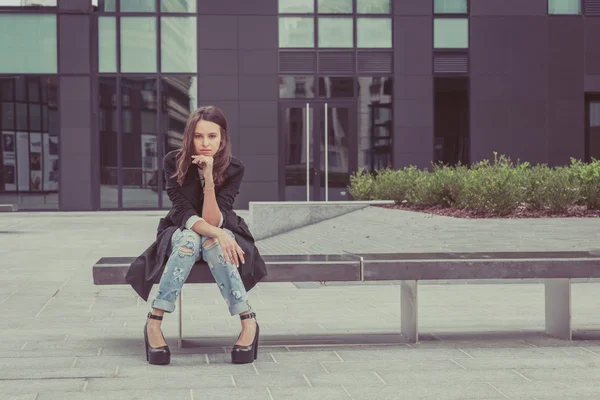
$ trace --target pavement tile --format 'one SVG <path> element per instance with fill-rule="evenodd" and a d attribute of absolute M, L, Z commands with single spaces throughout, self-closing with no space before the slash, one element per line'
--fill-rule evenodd
<path fill-rule="evenodd" d="M 22 380 L 0 380 L 0 397 L 11 395 L 21 395 L 33 393 L 37 393 L 43 391 L 55 391 L 70 392 L 81 391 L 84 386 L 85 379 L 24 379 Z"/>
<path fill-rule="evenodd" d="M 344 387 L 352 397 L 353 400 L 394 400 L 403 399 L 458 400 L 477 399 L 481 400 L 488 399 L 505 399 L 507 398 L 487 383 L 456 384 L 439 384 L 424 385 L 411 383 L 407 383 L 401 386 L 386 386 L 379 388 L 375 391 L 370 387 L 364 387 L 352 385 L 345 385 Z"/>
<path fill-rule="evenodd" d="M 241 388 L 262 387 L 266 388 L 267 387 L 271 388 L 276 387 L 311 387 L 302 375 L 303 374 L 292 373 L 288 374 L 268 375 L 257 375 L 253 376 L 249 375 L 233 375 L 233 379 L 235 382 L 235 386 Z"/>
<path fill-rule="evenodd" d="M 156 373 L 139 375 L 135 377 L 118 377 L 110 379 L 89 379 L 86 391 L 102 391 L 125 390 L 138 390 L 143 387 L 146 390 L 156 390 L 189 389 L 218 388 L 229 388 L 234 387 L 231 376 L 211 376 L 195 375 L 193 379 L 190 379 L 190 375 L 180 376 L 177 372 L 164 366 L 153 366 L 149 365 L 148 368 L 152 367 L 161 370 L 158 375 L 162 374 L 158 380 Z"/>
<path fill-rule="evenodd" d="M 316 399 L 323 400 L 346 400 L 350 399 L 346 391 L 341 387 L 296 388 L 288 388 L 274 387 L 269 389 L 273 400 L 299 400 L 303 399 L 310 400 Z"/>
<path fill-rule="evenodd" d="M 191 400 L 190 390 L 181 389 L 179 390 L 164 390 L 156 389 L 154 390 L 123 390 L 119 391 L 66 393 L 62 392 L 44 392 L 40 393 L 36 400 L 99 400 L 107 398 L 111 400 L 162 400 L 166 399 L 173 400 Z"/>

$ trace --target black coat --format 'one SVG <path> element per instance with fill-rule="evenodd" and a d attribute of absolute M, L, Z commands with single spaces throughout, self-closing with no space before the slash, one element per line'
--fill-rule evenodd
<path fill-rule="evenodd" d="M 172 205 L 168 214 L 159 221 L 156 239 L 131 265 L 125 279 L 146 302 L 151 289 L 154 283 L 158 283 L 171 252 L 171 237 L 177 228 L 183 230 L 188 219 L 194 215 L 201 216 L 204 196 L 198 171 L 194 164 L 190 166 L 183 185 L 179 185 L 175 178 L 169 178 L 176 171 L 176 156 L 179 150 L 167 153 L 163 161 L 167 192 Z M 233 204 L 240 187 L 244 173 L 244 165 L 236 158 L 232 157 L 230 164 L 226 171 L 226 179 L 223 185 L 215 189 L 215 193 L 218 206 L 223 216 L 223 228 L 229 229 L 235 236 L 236 241 L 244 252 L 245 263 L 240 265 L 239 269 L 246 291 L 253 289 L 254 285 L 267 275 L 265 263 L 260 255 L 246 222 L 233 211 Z"/>

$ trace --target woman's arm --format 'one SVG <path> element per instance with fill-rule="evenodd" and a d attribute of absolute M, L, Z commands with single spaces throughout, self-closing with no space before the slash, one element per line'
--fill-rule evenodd
<path fill-rule="evenodd" d="M 202 212 L 202 218 L 211 225 L 218 226 L 222 220 L 222 214 L 217 203 L 215 191 L 215 187 L 213 178 L 212 173 L 207 178 L 205 175 L 205 184 L 203 205 Z"/>

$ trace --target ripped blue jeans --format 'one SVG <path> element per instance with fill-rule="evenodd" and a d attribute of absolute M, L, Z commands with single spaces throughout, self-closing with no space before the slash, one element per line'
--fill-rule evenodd
<path fill-rule="evenodd" d="M 170 313 L 175 310 L 175 302 L 194 264 L 201 256 L 206 261 L 215 280 L 218 285 L 232 316 L 251 310 L 248 300 L 248 296 L 236 266 L 224 260 L 220 244 L 214 243 L 205 247 L 205 242 L 211 238 L 202 236 L 189 229 L 177 229 L 171 237 L 172 251 L 166 264 L 159 285 L 157 296 L 153 302 L 152 307 Z M 224 229 L 231 237 L 236 238 L 231 231 Z"/>

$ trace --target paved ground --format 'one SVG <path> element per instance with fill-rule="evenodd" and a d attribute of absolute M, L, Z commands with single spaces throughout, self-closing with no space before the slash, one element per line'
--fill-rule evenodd
<path fill-rule="evenodd" d="M 149 366 L 143 355 L 142 329 L 148 307 L 129 287 L 94 287 L 90 268 L 100 256 L 137 255 L 152 241 L 160 212 L 108 212 L 104 213 L 0 213 L 0 304 L 4 308 L 0 328 L 0 399 L 229 399 L 243 396 L 247 399 L 568 399 L 596 399 L 600 397 L 600 285 L 594 282 L 574 285 L 573 323 L 587 339 L 568 343 L 543 336 L 543 286 L 536 284 L 421 285 L 420 292 L 420 327 L 424 340 L 416 345 L 405 344 L 397 334 L 399 322 L 399 288 L 392 284 L 309 286 L 304 290 L 293 284 L 260 284 L 250 293 L 265 340 L 280 337 L 295 345 L 262 347 L 259 360 L 251 365 L 230 365 L 228 350 L 239 332 L 239 321 L 229 315 L 215 285 L 196 286 L 184 289 L 184 336 L 195 338 L 200 347 L 176 348 L 176 318 L 167 316 L 163 329 L 174 354 L 169 367 Z M 598 220 L 463 220 L 384 209 L 366 209 L 257 243 L 263 254 L 354 251 L 373 252 L 505 249 L 560 250 L 600 248 Z M 316 339 L 338 344 L 309 345 Z"/>

